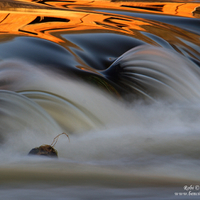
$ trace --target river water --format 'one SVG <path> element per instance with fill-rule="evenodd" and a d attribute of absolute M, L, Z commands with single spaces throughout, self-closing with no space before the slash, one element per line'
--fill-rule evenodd
<path fill-rule="evenodd" d="M 46 200 L 79 199 L 128 199 L 141 199 L 145 200 L 168 199 L 199 199 L 200 193 L 200 144 L 200 68 L 200 1 L 192 1 L 121 1 L 98 0 L 90 1 L 84 0 L 78 1 L 26 0 L 20 1 L 0 0 L 0 195 L 1 199 L 17 200 L 38 199 Z M 58 159 L 53 159 L 42 156 L 27 156 L 28 152 L 33 148 L 46 144 L 50 145 L 55 137 L 64 131 L 70 138 L 70 143 L 66 135 L 61 135 L 54 148 L 58 151 Z"/>

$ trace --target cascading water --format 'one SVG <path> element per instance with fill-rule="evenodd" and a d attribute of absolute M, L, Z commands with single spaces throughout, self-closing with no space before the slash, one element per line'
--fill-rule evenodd
<path fill-rule="evenodd" d="M 63 1 L 25 1 L 0 1 L 1 14 L 0 31 L 0 178 L 0 194 L 2 198 L 7 199 L 132 199 L 198 199 L 200 195 L 199 186 L 199 163 L 200 97 L 200 62 L 199 11 L 198 2 L 191 2 L 181 3 L 117 1 L 69 2 Z M 55 147 L 58 152 L 58 159 L 51 159 L 43 157 L 27 155 L 30 150 L 43 144 L 51 144 L 54 137 L 64 131 L 70 136 L 70 143 L 67 138 L 61 135 Z"/>

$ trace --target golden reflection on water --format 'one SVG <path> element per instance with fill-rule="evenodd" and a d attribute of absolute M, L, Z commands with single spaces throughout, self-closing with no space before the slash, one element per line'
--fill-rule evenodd
<path fill-rule="evenodd" d="M 191 48 L 189 43 L 184 43 L 184 40 L 200 45 L 199 39 L 196 35 L 192 33 L 172 25 L 158 22 L 137 17 L 112 13 L 108 11 L 119 11 L 147 13 L 157 13 L 165 15 L 167 14 L 179 16 L 186 16 L 191 18 L 198 17 L 198 3 L 180 3 L 152 2 L 126 2 L 99 1 L 39 1 L 25 0 L 23 1 L 0 0 L 0 40 L 1 42 L 9 40 L 17 36 L 31 36 L 51 41 L 61 45 L 69 50 L 69 46 L 79 49 L 79 47 L 72 43 L 62 36 L 63 34 L 82 33 L 115 33 L 136 38 L 146 43 L 150 44 L 157 45 L 156 41 L 144 33 L 151 34 L 163 39 L 174 47 L 178 52 L 180 46 L 184 46 L 188 54 L 191 54 L 190 50 L 194 52 L 191 57 L 195 58 L 195 50 Z M 84 70 L 88 69 L 83 62 Z M 195 17 L 193 14 L 195 10 L 197 11 Z M 78 57 L 74 55 L 78 60 L 82 63 Z M 43 4 L 40 2 L 46 2 Z M 89 71 L 93 71 L 91 68 Z"/>
<path fill-rule="evenodd" d="M 98 33 L 107 32 L 112 33 L 112 32 L 125 35 L 133 36 L 145 42 L 153 44 L 156 42 L 140 32 L 145 32 L 156 35 L 159 37 L 164 38 L 167 42 L 176 41 L 176 43 L 182 44 L 182 41 L 178 39 L 177 34 L 183 38 L 185 37 L 194 39 L 193 34 L 173 26 L 174 33 L 170 35 L 171 26 L 156 22 L 140 18 L 106 12 L 106 10 L 117 11 L 148 13 L 186 17 L 192 18 L 199 17 L 199 8 L 200 4 L 189 2 L 185 3 L 165 2 L 156 2 L 110 1 L 106 0 L 86 1 L 83 0 L 79 1 L 40 1 L 24 0 L 22 1 L 0 0 L 0 33 L 1 35 L 0 40 L 6 40 L 9 34 L 13 35 L 32 36 L 49 40 L 62 45 L 67 42 L 60 34 L 75 33 Z M 169 31 L 167 35 L 166 31 Z M 197 37 L 197 43 L 199 42 Z"/>
<path fill-rule="evenodd" d="M 170 15 L 174 15 L 188 17 L 195 17 L 194 14 L 196 8 L 200 6 L 200 4 L 198 3 L 188 1 L 178 2 L 179 1 L 171 2 L 167 2 L 157 1 L 159 2 L 152 1 L 154 2 L 148 1 L 124 1 L 96 0 L 92 1 L 83 0 L 79 1 L 45 1 L 45 5 L 47 5 L 59 8 L 70 9 L 89 9 L 93 10 L 101 8 L 106 9 L 112 9 L 128 11 L 141 12 L 141 11 L 160 14 L 160 13 Z M 26 2 L 31 2 L 34 0 L 23 0 Z M 33 1 L 39 3 L 43 1 L 38 0 L 37 1 Z"/>

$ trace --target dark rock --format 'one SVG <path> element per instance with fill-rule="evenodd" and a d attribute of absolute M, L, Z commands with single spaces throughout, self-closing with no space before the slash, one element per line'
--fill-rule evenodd
<path fill-rule="evenodd" d="M 58 157 L 57 153 L 57 149 L 56 151 L 52 146 L 48 145 L 42 145 L 42 146 L 34 148 L 27 154 L 30 155 L 40 155 L 44 156 L 57 158 Z"/>

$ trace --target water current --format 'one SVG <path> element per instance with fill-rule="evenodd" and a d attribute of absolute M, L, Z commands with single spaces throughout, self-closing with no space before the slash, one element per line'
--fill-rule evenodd
<path fill-rule="evenodd" d="M 91 1 L 83 0 L 76 1 L 52 0 L 0 0 L 0 195 L 1 199 L 17 200 L 38 199 L 46 200 L 81 199 L 121 200 L 128 199 L 156 200 L 167 199 L 175 200 L 182 199 L 199 199 L 200 195 L 200 90 L 200 2 L 191 0 L 163 1 L 141 1 L 95 0 Z M 43 156 L 27 156 L 28 152 L 33 148 L 46 144 L 50 145 L 55 137 L 62 132 L 68 133 L 70 140 L 64 135 L 60 136 L 55 147 L 58 153 L 58 159 L 53 159 Z"/>

